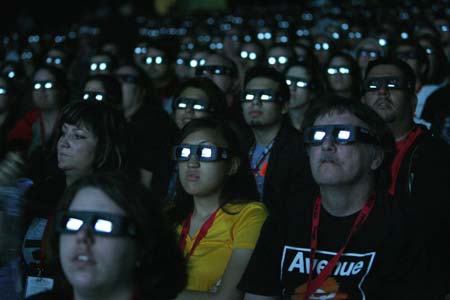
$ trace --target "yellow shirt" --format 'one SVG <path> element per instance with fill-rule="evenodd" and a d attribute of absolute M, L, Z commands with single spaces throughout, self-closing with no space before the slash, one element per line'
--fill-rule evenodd
<path fill-rule="evenodd" d="M 232 253 L 233 249 L 254 249 L 259 236 L 262 225 L 267 216 L 267 211 L 264 205 L 258 201 L 244 204 L 228 204 L 223 207 L 227 212 L 231 212 L 234 214 L 229 214 L 220 209 L 217 214 L 213 224 L 205 236 L 200 242 L 194 251 L 188 262 L 188 281 L 186 289 L 194 291 L 209 291 L 221 278 L 226 268 Z M 198 234 L 198 231 L 193 237 L 187 235 L 186 244 L 184 255 L 188 254 Z M 177 228 L 178 234 L 181 234 L 182 225 Z"/>

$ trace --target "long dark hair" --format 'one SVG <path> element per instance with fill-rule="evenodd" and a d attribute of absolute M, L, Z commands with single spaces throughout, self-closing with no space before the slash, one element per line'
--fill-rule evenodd
<path fill-rule="evenodd" d="M 178 244 L 175 234 L 162 211 L 158 201 L 154 201 L 150 196 L 149 191 L 138 182 L 121 172 L 106 172 L 93 174 L 79 179 L 67 188 L 59 204 L 59 211 L 67 210 L 78 192 L 84 188 L 91 187 L 99 189 L 121 208 L 132 221 L 136 227 L 137 261 L 134 280 L 136 291 L 142 299 L 158 299 L 167 300 L 174 299 L 185 287 L 187 280 L 187 275 L 185 267 L 185 261 Z M 50 243 L 52 254 L 50 264 L 59 275 L 57 288 L 59 293 L 70 295 L 72 289 L 67 281 L 63 277 L 59 254 L 59 237 L 52 226 L 50 234 Z"/>
<path fill-rule="evenodd" d="M 218 135 L 222 137 L 227 142 L 227 147 L 232 157 L 238 157 L 240 160 L 240 164 L 236 173 L 229 176 L 225 182 L 220 195 L 220 205 L 223 209 L 224 205 L 228 203 L 245 203 L 258 200 L 259 198 L 255 180 L 250 168 L 248 157 L 243 150 L 240 144 L 237 134 L 227 121 L 209 118 L 195 119 L 191 121 L 183 128 L 179 140 L 180 144 L 186 137 L 194 132 L 205 129 L 214 131 Z M 192 196 L 186 193 L 179 180 L 177 180 L 176 195 L 174 200 L 175 206 L 169 213 L 172 221 L 177 224 L 183 221 L 193 209 L 194 205 Z"/>

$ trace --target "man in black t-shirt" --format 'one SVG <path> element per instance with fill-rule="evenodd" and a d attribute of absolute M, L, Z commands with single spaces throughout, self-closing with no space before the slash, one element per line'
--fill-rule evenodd
<path fill-rule="evenodd" d="M 252 257 L 238 287 L 245 292 L 246 300 L 293 299 L 426 299 L 420 295 L 422 287 L 416 283 L 419 261 L 415 261 L 418 251 L 403 224 L 402 215 L 390 199 L 387 192 L 390 180 L 389 166 L 395 149 L 393 137 L 383 121 L 371 109 L 359 102 L 335 97 L 317 102 L 308 110 L 305 121 L 305 138 L 312 174 L 320 189 L 320 196 L 310 194 L 290 202 L 289 210 L 284 211 L 280 221 L 269 217 L 264 226 Z"/>

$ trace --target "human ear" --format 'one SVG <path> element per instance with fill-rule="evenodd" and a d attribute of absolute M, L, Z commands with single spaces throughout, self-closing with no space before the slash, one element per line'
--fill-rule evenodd
<path fill-rule="evenodd" d="M 230 164 L 230 168 L 228 172 L 228 175 L 232 175 L 236 174 L 239 168 L 240 164 L 240 159 L 237 157 L 233 157 L 231 160 Z"/>
<path fill-rule="evenodd" d="M 377 147 L 374 147 L 372 151 L 372 156 L 371 169 L 374 170 L 378 169 L 381 165 L 384 159 L 384 153 L 381 148 Z"/>

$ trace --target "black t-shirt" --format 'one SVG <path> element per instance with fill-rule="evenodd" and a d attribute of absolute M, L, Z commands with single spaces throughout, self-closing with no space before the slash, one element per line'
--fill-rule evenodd
<path fill-rule="evenodd" d="M 323 295 L 325 299 L 415 299 L 418 295 L 415 291 L 415 276 L 418 269 L 414 261 L 419 251 L 418 246 L 411 245 L 410 235 L 403 226 L 403 217 L 399 210 L 392 205 L 392 200 L 385 197 L 377 197 L 376 202 L 367 220 L 352 237 L 338 263 L 320 289 L 329 295 Z M 312 208 L 315 197 L 308 197 L 308 200 L 297 201 L 286 214 L 285 218 L 277 219 L 269 217 L 264 225 L 254 252 L 238 287 L 243 292 L 267 296 L 282 296 L 287 299 L 296 294 L 293 299 L 303 299 L 298 293 L 306 291 L 309 270 L 312 215 Z M 314 278 L 344 245 L 358 213 L 345 217 L 335 217 L 322 208 L 318 233 L 318 244 L 313 271 Z"/>

